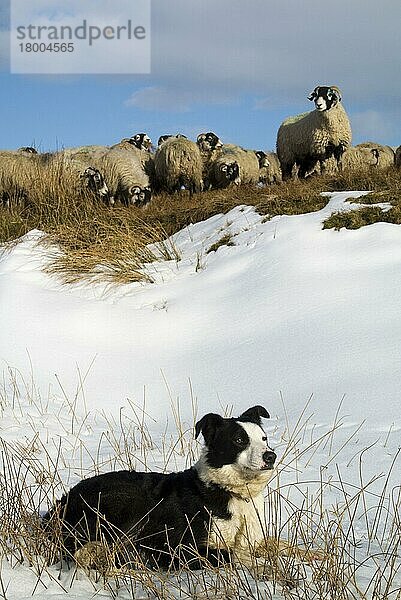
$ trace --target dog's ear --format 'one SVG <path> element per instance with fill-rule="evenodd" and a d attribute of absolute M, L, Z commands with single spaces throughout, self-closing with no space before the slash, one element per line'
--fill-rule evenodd
<path fill-rule="evenodd" d="M 195 440 L 201 432 L 207 445 L 210 442 L 214 436 L 217 429 L 222 423 L 224 419 L 220 415 L 213 413 L 208 413 L 197 422 L 195 426 Z"/>
<path fill-rule="evenodd" d="M 269 418 L 270 416 L 266 409 L 259 405 L 252 407 L 247 410 L 237 418 L 241 421 L 247 421 L 255 423 L 261 426 L 261 417 L 265 418 Z"/>

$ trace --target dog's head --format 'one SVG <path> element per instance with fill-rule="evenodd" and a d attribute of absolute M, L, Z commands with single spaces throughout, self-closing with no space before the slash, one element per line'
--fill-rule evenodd
<path fill-rule="evenodd" d="M 220 469 L 228 465 L 233 466 L 238 473 L 243 473 L 247 477 L 257 476 L 262 472 L 272 470 L 277 456 L 268 445 L 267 437 L 262 427 L 261 418 L 268 418 L 269 414 L 263 406 L 253 406 L 236 418 L 224 418 L 214 413 L 208 413 L 197 422 L 195 428 L 195 437 L 202 433 L 205 443 L 205 459 L 207 466 L 213 469 Z"/>

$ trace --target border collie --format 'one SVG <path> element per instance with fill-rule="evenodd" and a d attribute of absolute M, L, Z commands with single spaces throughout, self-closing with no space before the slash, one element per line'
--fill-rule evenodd
<path fill-rule="evenodd" d="M 103 474 L 83 480 L 70 490 L 44 517 L 48 527 L 53 520 L 59 523 L 66 555 L 78 557 L 88 542 L 99 542 L 124 549 L 125 554 L 118 560 L 126 562 L 127 551 L 135 563 L 135 556 L 149 567 L 169 568 L 185 564 L 193 568 L 199 568 L 204 558 L 216 565 L 222 560 L 235 559 L 247 565 L 254 564 L 254 557 L 259 554 L 258 547 L 267 546 L 263 528 L 265 522 L 263 490 L 272 476 L 276 455 L 268 445 L 267 437 L 261 425 L 261 417 L 269 418 L 267 410 L 261 406 L 253 406 L 236 418 L 226 418 L 214 413 L 205 414 L 195 425 L 195 437 L 202 433 L 205 443 L 197 463 L 185 471 L 168 474 L 152 472 L 119 471 Z"/>

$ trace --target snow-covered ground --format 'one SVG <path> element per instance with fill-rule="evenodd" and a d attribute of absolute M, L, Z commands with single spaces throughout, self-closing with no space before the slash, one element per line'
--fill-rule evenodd
<path fill-rule="evenodd" d="M 362 192 L 333 193 L 326 207 L 318 212 L 296 216 L 280 216 L 268 221 L 246 205 L 187 228 L 171 238 L 181 260 L 155 263 L 145 266 L 155 283 L 109 287 L 96 283 L 65 287 L 42 271 L 48 260 L 47 248 L 39 244 L 42 234 L 34 231 L 0 257 L 0 356 L 2 376 L 0 437 L 14 447 L 28 449 L 33 442 L 41 462 L 63 450 L 59 468 L 60 479 L 68 486 L 94 469 L 94 457 L 102 470 L 122 465 L 165 468 L 167 443 L 177 425 L 189 435 L 195 420 L 209 411 L 229 411 L 236 415 L 253 404 L 265 405 L 272 418 L 264 424 L 279 455 L 287 448 L 278 478 L 283 489 L 293 488 L 291 500 L 302 504 L 306 488 L 313 491 L 322 477 L 327 483 L 324 501 L 333 508 L 367 484 L 366 509 L 373 511 L 383 488 L 387 497 L 400 483 L 399 462 L 390 470 L 400 445 L 401 317 L 401 227 L 380 223 L 354 231 L 322 230 L 322 221 L 335 210 L 349 210 L 352 206 L 346 198 L 361 196 Z M 13 570 L 5 563 L 1 575 L 9 599 L 30 597 L 37 579 L 25 565 Z M 147 431 L 152 441 L 144 457 L 140 443 L 126 447 L 124 457 L 114 458 L 126 430 L 138 437 L 141 408 L 145 407 Z M 374 551 L 367 538 L 370 531 L 365 511 L 359 505 L 355 526 L 361 553 Z M 198 449 L 191 441 L 180 453 L 170 453 L 167 468 L 183 467 Z M 87 581 L 74 581 L 69 594 L 83 597 L 95 593 Z M 64 593 L 56 582 L 49 582 L 47 591 L 40 585 L 34 590 L 37 596 Z M 227 232 L 234 245 L 206 251 Z M 392 585 L 390 598 L 396 598 L 401 582 L 401 573 Z M 378 524 L 385 534 L 387 524 Z M 366 575 L 361 568 L 361 582 Z"/>

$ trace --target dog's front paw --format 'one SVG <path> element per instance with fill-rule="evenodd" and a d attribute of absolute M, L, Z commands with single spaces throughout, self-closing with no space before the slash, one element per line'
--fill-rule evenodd
<path fill-rule="evenodd" d="M 74 555 L 75 562 L 82 568 L 88 570 L 96 570 L 101 573 L 106 573 L 110 566 L 110 552 L 109 548 L 100 542 L 92 541 L 87 543 L 76 551 Z"/>

